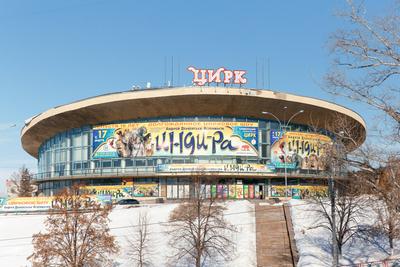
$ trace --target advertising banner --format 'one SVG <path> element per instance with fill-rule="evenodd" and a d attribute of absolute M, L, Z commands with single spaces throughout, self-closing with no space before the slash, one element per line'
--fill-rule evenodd
<path fill-rule="evenodd" d="M 304 186 L 298 185 L 296 186 L 288 186 L 287 188 L 288 196 L 293 198 L 296 199 L 305 199 L 310 198 L 315 196 L 319 196 L 324 197 L 328 195 L 328 187 L 326 186 Z M 274 197 L 284 197 L 285 195 L 285 186 L 281 185 L 277 186 L 271 186 L 271 196 Z"/>
<path fill-rule="evenodd" d="M 117 199 L 131 197 L 133 196 L 132 190 L 132 186 L 120 185 L 110 185 L 106 186 L 82 186 L 80 187 L 80 191 L 85 194 L 98 195 L 110 195 L 113 199 Z"/>
<path fill-rule="evenodd" d="M 92 158 L 118 158 L 116 157 L 128 158 L 158 156 L 188 156 L 193 155 L 197 156 L 208 155 L 241 156 L 258 156 L 258 123 L 254 122 L 223 122 L 201 121 L 180 121 L 176 122 L 162 122 L 128 123 L 100 125 L 93 127 L 92 139 L 93 151 Z"/>
<path fill-rule="evenodd" d="M 17 198 L 12 198 L 7 200 L 2 203 L 4 204 L 0 206 L 0 210 L 3 211 L 11 211 L 15 212 L 20 211 L 33 211 L 48 210 L 52 208 L 53 197 L 15 197 Z"/>
<path fill-rule="evenodd" d="M 133 196 L 136 197 L 155 197 L 159 196 L 159 185 L 156 183 L 150 183 L 144 184 L 138 183 L 134 183 L 133 186 Z"/>
<path fill-rule="evenodd" d="M 55 197 L 18 197 L 14 198 L 8 199 L 3 199 L 2 203 L 0 206 L 0 211 L 17 212 L 43 211 L 49 210 L 56 206 L 60 204 L 60 202 L 56 202 Z M 104 203 L 108 200 L 105 198 L 99 198 L 94 195 L 86 195 L 84 201 L 90 202 L 94 201 L 98 203 Z"/>
<path fill-rule="evenodd" d="M 86 194 L 97 195 L 110 195 L 113 200 L 122 198 L 137 197 L 154 197 L 159 195 L 159 189 L 157 183 L 148 183 L 144 184 L 138 183 L 134 183 L 131 185 L 118 185 L 96 186 L 84 186 L 80 187 L 81 191 Z"/>
<path fill-rule="evenodd" d="M 274 131 L 271 131 L 271 163 L 277 168 L 284 168 L 293 169 L 302 169 L 323 170 L 325 169 L 323 157 L 325 156 L 324 152 L 324 148 L 326 145 L 331 143 L 331 139 L 327 136 L 313 133 L 297 132 L 292 132 Z"/>
<path fill-rule="evenodd" d="M 182 173 L 200 173 L 202 172 L 207 173 L 211 172 L 222 173 L 274 173 L 274 166 L 265 165 L 261 164 L 162 164 L 158 165 L 156 171 L 162 173 L 173 173 L 177 172 Z"/>

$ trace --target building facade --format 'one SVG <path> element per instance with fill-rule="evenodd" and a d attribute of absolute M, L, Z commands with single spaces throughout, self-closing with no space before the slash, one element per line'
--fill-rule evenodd
<path fill-rule="evenodd" d="M 89 193 L 100 195 L 111 195 L 115 198 L 131 196 L 142 197 L 187 198 L 193 194 L 192 181 L 195 176 L 204 177 L 204 192 L 219 198 L 261 198 L 287 195 L 299 198 L 326 191 L 326 179 L 328 175 L 324 161 L 323 145 L 334 142 L 334 137 L 324 126 L 339 116 L 354 124 L 354 134 L 361 143 L 365 138 L 365 123 L 359 115 L 344 107 L 317 99 L 264 90 L 223 87 L 192 87 L 144 89 L 110 94 L 86 99 L 51 109 L 28 120 L 21 133 L 22 147 L 38 160 L 38 172 L 34 177 L 39 185 L 39 191 L 44 195 L 53 195 L 61 189 L 76 183 Z"/>

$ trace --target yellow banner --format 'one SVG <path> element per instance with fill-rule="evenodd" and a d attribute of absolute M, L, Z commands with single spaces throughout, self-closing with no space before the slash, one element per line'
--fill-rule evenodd
<path fill-rule="evenodd" d="M 93 127 L 93 158 L 107 158 L 120 157 L 133 158 L 138 157 L 161 156 L 214 155 L 249 156 L 258 156 L 258 122 L 223 122 L 201 121 L 178 121 L 176 122 L 157 122 L 135 123 L 126 123 L 99 125 Z"/>
<path fill-rule="evenodd" d="M 53 200 L 53 197 L 15 197 L 17 198 L 12 198 L 7 200 L 7 204 L 10 205 L 36 205 L 51 204 Z"/>

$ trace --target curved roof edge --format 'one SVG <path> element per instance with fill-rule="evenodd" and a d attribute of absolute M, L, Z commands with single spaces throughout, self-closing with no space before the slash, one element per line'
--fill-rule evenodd
<path fill-rule="evenodd" d="M 282 107 L 287 106 L 288 114 L 292 114 L 301 108 L 305 110 L 304 115 L 296 117 L 293 122 L 303 124 L 309 124 L 307 119 L 298 118 L 308 116 L 318 120 L 317 124 L 323 125 L 323 121 L 332 117 L 331 113 L 339 113 L 359 124 L 363 142 L 366 135 L 366 124 L 362 117 L 357 113 L 343 106 L 325 100 L 268 90 L 221 87 L 207 87 L 191 86 L 187 87 L 159 88 L 127 91 L 107 94 L 88 98 L 52 108 L 31 118 L 21 130 L 21 140 L 23 148 L 32 156 L 37 157 L 39 145 L 59 132 L 85 125 L 104 123 L 120 120 L 129 120 L 145 118 L 168 116 L 197 116 L 206 115 L 245 116 L 257 118 L 269 117 L 265 115 L 261 115 L 261 111 L 269 111 L 277 115 L 279 119 L 283 119 Z"/>

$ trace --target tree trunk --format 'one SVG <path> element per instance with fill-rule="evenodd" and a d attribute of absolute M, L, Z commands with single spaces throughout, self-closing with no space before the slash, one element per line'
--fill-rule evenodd
<path fill-rule="evenodd" d="M 392 224 L 392 215 L 390 214 L 388 229 L 389 230 L 388 233 L 389 245 L 391 252 L 391 256 L 393 256 L 394 249 L 394 245 L 393 242 L 394 236 L 393 231 L 394 231 L 393 227 L 394 228 Z"/>
<path fill-rule="evenodd" d="M 199 254 L 196 259 L 196 267 L 201 267 L 201 258 Z"/>

